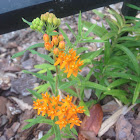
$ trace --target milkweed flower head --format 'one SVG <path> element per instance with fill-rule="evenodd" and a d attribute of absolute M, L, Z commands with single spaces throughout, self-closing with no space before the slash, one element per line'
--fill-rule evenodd
<path fill-rule="evenodd" d="M 70 97 L 69 95 L 60 101 L 60 97 L 59 95 L 56 97 L 50 97 L 48 93 L 47 92 L 44 94 L 42 94 L 42 99 L 37 99 L 37 100 L 33 102 L 34 109 L 36 109 L 39 115 L 45 116 L 47 114 L 51 119 L 52 121 L 57 115 L 58 119 L 55 123 L 56 124 L 58 124 L 60 128 L 61 129 L 67 125 L 68 124 L 70 124 L 70 128 L 71 128 L 75 125 L 80 126 L 81 121 L 79 119 L 77 115 L 79 113 L 84 113 L 85 110 L 83 109 L 84 107 L 82 106 L 78 107 L 72 103 L 72 96 Z"/>
<path fill-rule="evenodd" d="M 64 69 L 63 68 L 65 69 L 64 72 L 67 73 L 67 77 L 68 79 L 71 75 L 72 74 L 76 77 L 77 77 L 78 71 L 81 71 L 79 67 L 83 65 L 83 61 L 80 60 L 79 56 L 76 55 L 76 51 L 72 49 L 69 50 L 68 54 L 66 53 L 63 52 L 65 51 L 60 51 L 56 60 L 55 64 L 54 64 L 55 66 L 60 64 L 60 69 Z"/>

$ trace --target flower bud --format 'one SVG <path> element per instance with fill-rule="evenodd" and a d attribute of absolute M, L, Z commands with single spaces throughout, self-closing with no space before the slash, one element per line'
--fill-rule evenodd
<path fill-rule="evenodd" d="M 65 47 L 65 42 L 64 41 L 60 41 L 59 43 L 59 47 L 60 49 L 64 49 Z"/>
<path fill-rule="evenodd" d="M 34 29 L 32 24 L 30 27 L 32 29 Z"/>
<path fill-rule="evenodd" d="M 49 17 L 52 18 L 56 16 L 52 13 L 49 13 Z"/>
<path fill-rule="evenodd" d="M 58 45 L 58 38 L 57 37 L 53 37 L 52 41 L 55 46 Z"/>
<path fill-rule="evenodd" d="M 42 14 L 40 18 L 42 22 L 43 20 L 44 22 L 44 14 Z"/>
<path fill-rule="evenodd" d="M 44 21 L 47 21 L 48 19 L 48 14 L 49 16 L 48 12 L 44 14 Z"/>
<path fill-rule="evenodd" d="M 58 27 L 61 23 L 61 21 L 58 17 L 57 21 L 58 19 L 57 24 Z"/>
<path fill-rule="evenodd" d="M 52 24 L 52 18 L 49 17 L 48 19 L 48 23 L 51 24 Z"/>
<path fill-rule="evenodd" d="M 62 34 L 60 34 L 58 38 L 59 42 L 64 40 L 64 38 Z"/>
<path fill-rule="evenodd" d="M 53 35 L 52 38 L 57 37 L 59 36 L 57 35 Z M 56 30 L 52 31 L 57 33 L 57 31 Z"/>
<path fill-rule="evenodd" d="M 44 42 L 49 42 L 49 35 L 48 34 L 44 34 L 43 37 Z"/>
<path fill-rule="evenodd" d="M 51 46 L 53 45 L 48 42 L 45 42 L 45 49 L 49 51 L 51 50 L 53 46 Z"/>
<path fill-rule="evenodd" d="M 43 21 L 40 21 L 40 22 L 39 26 L 43 27 L 44 24 Z"/>
<path fill-rule="evenodd" d="M 36 29 L 37 29 L 38 25 L 37 27 L 37 24 L 33 24 L 33 28 Z"/>
<path fill-rule="evenodd" d="M 38 31 L 41 31 L 42 29 L 41 25 L 40 27 L 39 25 L 37 28 Z"/>
<path fill-rule="evenodd" d="M 41 24 L 40 23 L 40 20 L 36 20 L 35 23 L 37 25 Z"/>
<path fill-rule="evenodd" d="M 53 22 L 54 26 L 57 26 L 58 22 L 57 18 L 55 18 L 57 17 L 53 18 Z"/>
<path fill-rule="evenodd" d="M 59 54 L 59 49 L 57 48 L 56 47 L 53 51 L 54 54 L 57 55 Z"/>

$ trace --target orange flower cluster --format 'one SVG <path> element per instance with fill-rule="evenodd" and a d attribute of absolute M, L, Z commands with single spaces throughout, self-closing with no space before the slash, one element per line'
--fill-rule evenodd
<path fill-rule="evenodd" d="M 72 73 L 75 77 L 76 77 L 78 73 L 78 71 L 82 71 L 78 68 L 82 65 L 83 65 L 83 61 L 80 60 L 79 56 L 76 56 L 76 51 L 73 50 L 73 48 L 69 50 L 69 54 L 65 54 L 63 51 L 59 52 L 58 58 L 56 60 L 55 65 L 54 63 L 55 66 L 59 64 L 60 64 L 60 69 L 66 68 L 65 69 L 65 71 L 63 72 L 68 73 L 67 76 L 67 78 L 71 76 Z"/>
<path fill-rule="evenodd" d="M 35 100 L 33 105 L 35 110 L 36 108 L 38 111 L 38 115 L 42 114 L 41 115 L 43 116 L 47 114 L 53 120 L 55 116 L 58 116 L 58 121 L 54 122 L 59 125 L 60 129 L 61 129 L 67 125 L 68 124 L 70 124 L 70 128 L 71 128 L 75 125 L 80 126 L 81 121 L 79 119 L 77 115 L 77 113 L 83 113 L 85 110 L 84 111 L 82 106 L 78 107 L 72 103 L 72 97 L 68 97 L 70 96 L 68 94 L 67 97 L 61 101 L 59 101 L 59 95 L 56 97 L 50 97 L 50 96 L 47 92 L 44 94 L 42 94 L 42 99 L 37 99 L 36 102 Z"/>
<path fill-rule="evenodd" d="M 43 39 L 45 43 L 45 49 L 49 51 L 51 51 L 53 48 L 53 52 L 56 56 L 57 55 L 59 54 L 59 50 L 61 50 L 65 49 L 65 42 L 63 41 L 64 39 L 63 35 L 58 35 L 60 36 L 56 35 L 52 36 L 51 44 L 50 41 L 49 43 L 50 39 L 49 35 L 45 34 L 43 36 Z M 54 32 L 56 32 L 55 30 Z"/>

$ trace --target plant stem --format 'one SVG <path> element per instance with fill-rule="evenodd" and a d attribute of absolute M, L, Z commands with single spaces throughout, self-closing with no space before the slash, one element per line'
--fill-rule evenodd
<path fill-rule="evenodd" d="M 58 93 L 58 66 L 55 66 L 56 72 L 56 77 L 55 90 L 55 94 L 57 97 Z M 56 60 L 56 56 L 54 54 L 54 63 Z"/>

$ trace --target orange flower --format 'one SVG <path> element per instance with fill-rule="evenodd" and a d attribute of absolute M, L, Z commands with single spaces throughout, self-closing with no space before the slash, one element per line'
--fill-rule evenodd
<path fill-rule="evenodd" d="M 59 95 L 56 97 L 50 97 L 50 96 L 47 92 L 44 94 L 42 94 L 42 99 L 37 99 L 36 102 L 35 100 L 33 105 L 35 110 L 36 108 L 39 116 L 41 114 L 43 116 L 47 114 L 51 119 L 52 120 L 54 120 L 55 117 L 58 116 L 58 121 L 54 122 L 59 125 L 60 129 L 61 129 L 67 125 L 69 123 L 71 129 L 74 125 L 78 125 L 79 126 L 81 122 L 78 117 L 77 114 L 78 113 L 83 113 L 84 111 L 82 106 L 81 108 L 81 106 L 77 108 L 77 106 L 72 103 L 72 96 L 66 95 L 68 96 L 64 98 L 66 99 L 62 99 L 62 101 L 59 101 L 60 97 Z"/>
<path fill-rule="evenodd" d="M 48 116 L 52 117 L 51 118 L 52 121 L 56 115 L 56 109 L 52 108 L 54 107 L 49 106 L 50 109 L 48 111 Z"/>
<path fill-rule="evenodd" d="M 59 44 L 59 46 L 57 46 L 61 49 L 64 49 L 65 47 L 65 42 L 64 41 L 60 41 Z"/>
<path fill-rule="evenodd" d="M 52 49 L 53 45 L 48 42 L 45 42 L 45 49 L 49 51 Z"/>
<path fill-rule="evenodd" d="M 68 96 L 64 98 L 66 99 L 62 99 L 63 105 L 62 106 L 70 107 L 69 106 L 71 105 L 72 97 L 73 96 L 69 97 L 69 95 L 66 95 Z"/>
<path fill-rule="evenodd" d="M 62 34 L 60 34 L 58 38 L 59 42 L 64 40 L 64 38 Z"/>
<path fill-rule="evenodd" d="M 59 117 L 59 121 L 60 120 L 66 115 L 67 115 L 67 113 L 68 109 L 66 107 L 62 106 L 57 108 L 60 110 L 55 114 Z"/>
<path fill-rule="evenodd" d="M 82 62 L 79 58 L 78 60 L 79 56 L 76 56 L 76 51 L 73 50 L 73 48 L 69 50 L 69 54 L 65 54 L 64 52 L 60 52 L 57 59 L 56 60 L 55 64 L 54 64 L 55 66 L 59 64 L 60 64 L 60 69 L 66 68 L 65 69 L 65 71 L 63 72 L 68 73 L 67 76 L 68 79 L 71 75 L 72 74 L 76 77 L 78 73 L 78 71 L 82 71 L 78 68 L 83 65 L 83 60 Z"/>
<path fill-rule="evenodd" d="M 68 122 L 64 119 L 66 118 L 64 118 L 60 120 L 55 122 L 55 124 L 58 124 L 60 128 L 60 130 L 68 124 Z"/>
<path fill-rule="evenodd" d="M 57 55 L 59 54 L 59 49 L 57 48 L 56 47 L 53 51 L 54 54 Z"/>
<path fill-rule="evenodd" d="M 70 129 L 75 125 L 80 126 L 80 124 L 81 122 L 77 116 L 74 116 L 67 122 L 70 123 Z"/>
<path fill-rule="evenodd" d="M 48 34 L 44 34 L 43 37 L 44 42 L 49 42 L 49 35 Z"/>

